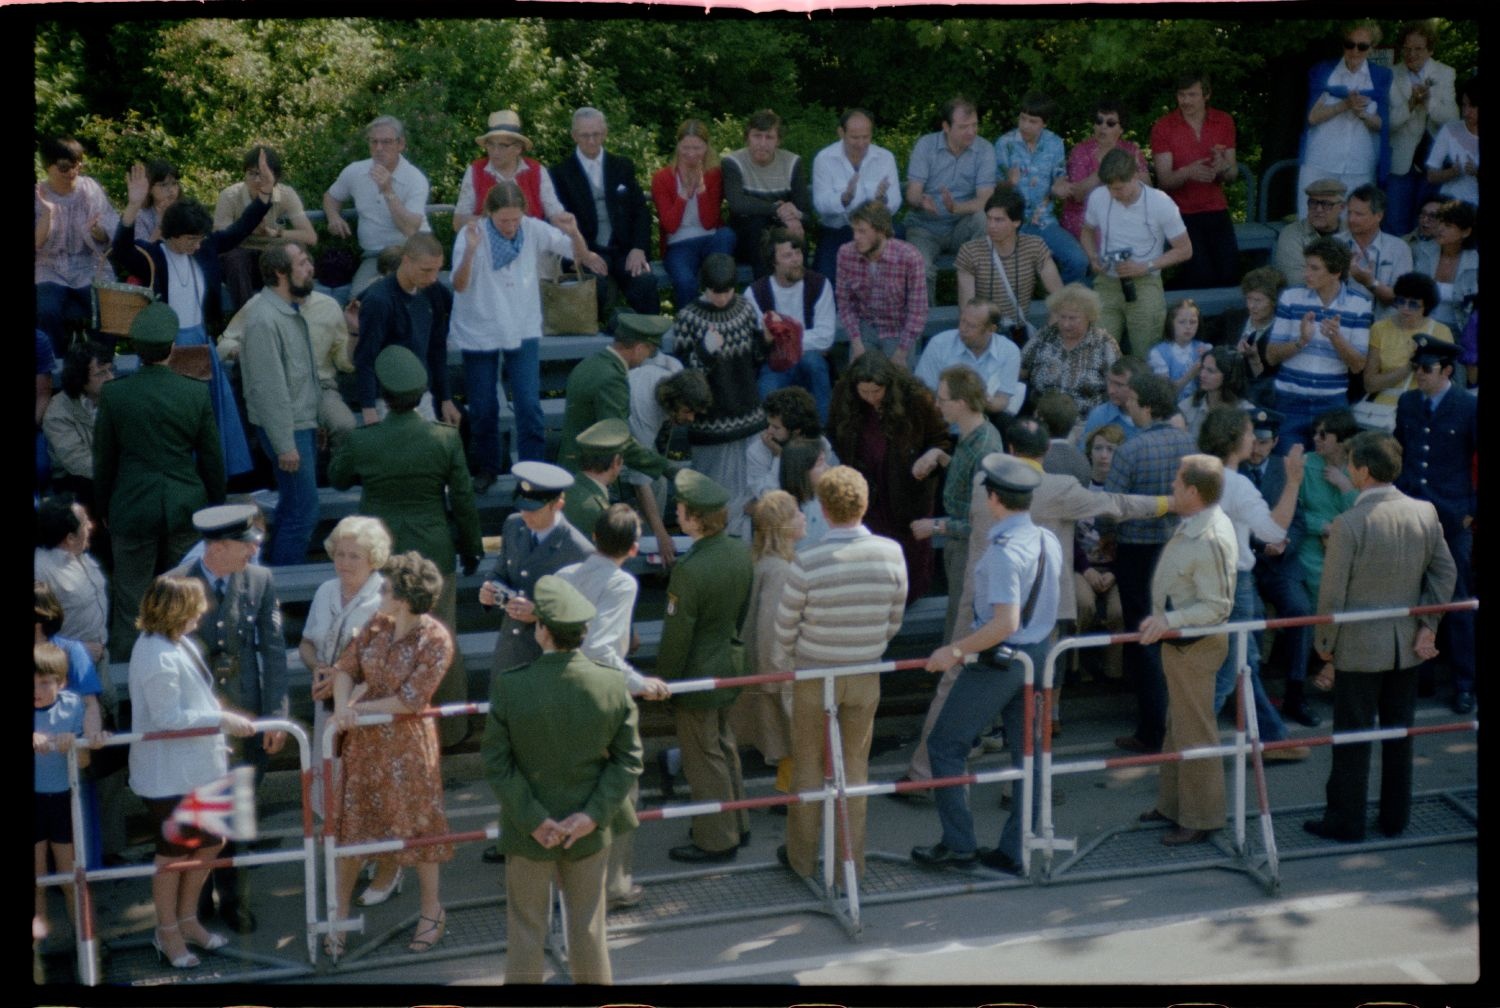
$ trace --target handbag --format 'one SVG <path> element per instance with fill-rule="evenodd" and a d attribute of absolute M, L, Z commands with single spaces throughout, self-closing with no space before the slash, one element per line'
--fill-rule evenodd
<path fill-rule="evenodd" d="M 597 278 L 578 267 L 574 275 L 564 274 L 556 280 L 540 280 L 544 335 L 596 335 L 599 331 L 597 292 Z"/>
<path fill-rule="evenodd" d="M 142 255 L 149 268 L 145 286 L 123 283 L 95 282 L 92 286 L 92 329 L 98 332 L 119 336 L 128 336 L 133 320 L 144 307 L 158 299 L 154 289 L 154 261 L 150 255 Z"/>
<path fill-rule="evenodd" d="M 1395 431 L 1397 404 L 1376 402 L 1376 394 L 1372 394 L 1352 405 L 1351 410 L 1359 428 L 1369 430 L 1378 430 L 1388 434 Z"/>

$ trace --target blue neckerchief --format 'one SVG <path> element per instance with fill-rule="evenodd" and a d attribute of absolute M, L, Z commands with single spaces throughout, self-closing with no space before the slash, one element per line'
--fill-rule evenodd
<path fill-rule="evenodd" d="M 492 268 L 497 271 L 506 267 L 519 257 L 524 239 L 524 225 L 518 229 L 514 239 L 505 239 L 487 214 L 484 219 L 487 232 Z"/>

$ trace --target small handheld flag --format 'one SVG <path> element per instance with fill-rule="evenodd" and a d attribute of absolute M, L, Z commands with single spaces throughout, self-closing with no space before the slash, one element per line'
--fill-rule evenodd
<path fill-rule="evenodd" d="M 257 834 L 254 794 L 254 768 L 240 765 L 224 776 L 193 790 L 182 799 L 162 828 L 163 835 L 171 842 L 196 847 L 201 841 L 183 831 L 182 826 L 190 826 L 209 834 L 237 840 L 254 840 Z"/>

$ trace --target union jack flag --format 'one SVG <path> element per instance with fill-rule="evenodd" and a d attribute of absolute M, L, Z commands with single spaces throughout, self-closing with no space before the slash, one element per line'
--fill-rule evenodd
<path fill-rule="evenodd" d="M 162 827 L 163 834 L 169 841 L 192 847 L 202 842 L 192 835 L 183 833 L 182 826 L 189 826 L 213 835 L 235 840 L 254 840 L 257 834 L 254 794 L 254 769 L 248 765 L 233 768 L 228 774 L 194 790 L 185 796 Z"/>

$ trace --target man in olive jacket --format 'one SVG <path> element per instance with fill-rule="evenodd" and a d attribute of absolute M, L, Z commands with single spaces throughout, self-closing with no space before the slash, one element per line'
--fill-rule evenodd
<path fill-rule="evenodd" d="M 501 804 L 500 848 L 506 854 L 507 938 L 506 983 L 542 983 L 544 977 L 551 881 L 557 880 L 566 909 L 570 974 L 574 983 L 608 984 L 613 982 L 605 937 L 608 846 L 614 837 L 637 827 L 637 818 L 627 796 L 643 765 L 635 706 L 618 671 L 596 664 L 577 649 L 596 608 L 563 578 L 546 574 L 535 585 L 536 638 L 544 653 L 533 662 L 494 676 L 482 748 L 485 776 Z"/>
<path fill-rule="evenodd" d="M 96 512 L 110 533 L 113 559 L 110 642 L 111 656 L 118 661 L 128 660 L 138 632 L 134 626 L 140 602 L 155 575 L 172 567 L 199 539 L 191 518 L 196 510 L 224 501 L 226 476 L 220 439 L 207 384 L 175 373 L 165 363 L 178 332 L 178 318 L 172 307 L 158 301 L 145 307 L 131 324 L 130 335 L 143 366 L 135 374 L 107 383 L 101 391 L 95 425 L 94 453 Z"/>
<path fill-rule="evenodd" d="M 433 562 L 443 575 L 444 587 L 432 614 L 455 634 L 456 598 L 455 553 L 462 556 L 466 574 L 475 571 L 483 551 L 479 521 L 471 481 L 458 428 L 425 420 L 415 409 L 427 387 L 427 372 L 415 354 L 404 346 L 389 346 L 378 355 L 374 368 L 390 413 L 377 423 L 351 431 L 335 451 L 329 466 L 329 482 L 340 490 L 362 483 L 359 513 L 383 520 L 392 535 L 392 554 L 414 550 Z M 453 663 L 432 699 L 434 705 L 466 701 L 467 691 L 462 654 L 456 650 Z M 444 745 L 455 745 L 467 734 L 466 718 L 440 718 L 439 730 Z M 449 528 L 450 506 L 457 539 Z"/>
<path fill-rule="evenodd" d="M 745 674 L 744 647 L 738 635 L 748 607 L 753 570 L 749 549 L 742 541 L 726 536 L 728 491 L 701 473 L 684 469 L 674 477 L 679 524 L 695 543 L 673 569 L 668 586 L 668 599 L 656 665 L 657 676 L 665 680 L 738 677 Z M 738 695 L 739 689 L 721 689 L 675 696 L 673 702 L 683 770 L 695 802 L 731 801 L 745 798 L 737 746 L 728 722 L 728 709 Z M 731 861 L 749 835 L 749 818 L 744 809 L 697 816 L 692 819 L 691 843 L 668 850 L 671 859 L 691 863 Z"/>
<path fill-rule="evenodd" d="M 602 419 L 613 418 L 628 422 L 630 402 L 629 370 L 639 366 L 655 353 L 672 321 L 665 316 L 622 313 L 617 316 L 614 342 L 577 365 L 569 375 L 566 387 L 566 406 L 558 459 L 558 465 L 577 472 L 580 451 L 577 439 L 582 432 Z M 668 467 L 667 459 L 632 439 L 622 452 L 626 465 L 648 476 L 660 476 Z"/>

